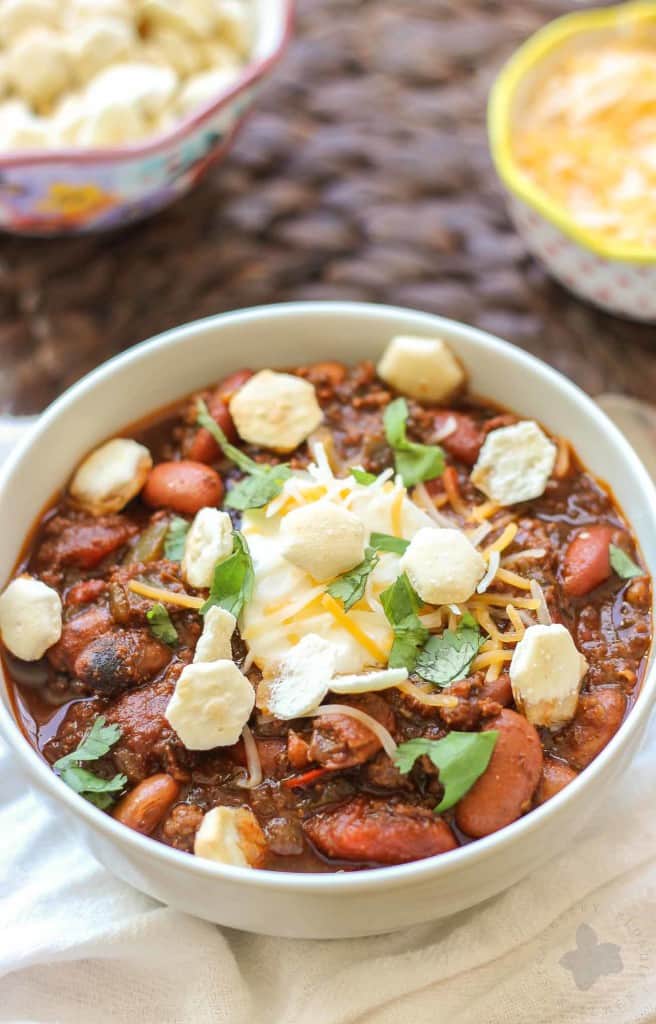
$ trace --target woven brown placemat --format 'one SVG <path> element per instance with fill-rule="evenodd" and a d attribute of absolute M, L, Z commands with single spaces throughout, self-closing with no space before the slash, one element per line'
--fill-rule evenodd
<path fill-rule="evenodd" d="M 115 352 L 170 326 L 223 310 L 291 299 L 356 299 L 403 304 L 459 318 L 499 334 L 547 359 L 593 393 L 619 389 L 649 399 L 656 393 L 655 328 L 610 318 L 578 302 L 546 277 L 511 229 L 488 153 L 484 126 L 487 91 L 503 60 L 525 36 L 552 17 L 585 4 L 553 0 L 298 0 L 297 37 L 229 158 L 193 195 L 150 221 L 117 234 L 49 242 L 3 238 L 0 250 L 0 411 L 37 412 L 71 382 Z"/>

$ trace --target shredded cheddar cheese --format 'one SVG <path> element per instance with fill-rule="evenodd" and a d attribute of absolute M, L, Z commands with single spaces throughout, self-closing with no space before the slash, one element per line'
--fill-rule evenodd
<path fill-rule="evenodd" d="M 174 605 L 188 609 L 199 610 L 205 604 L 205 600 L 201 598 L 197 598 L 190 595 L 177 593 L 160 588 L 141 583 L 137 580 L 131 580 L 128 584 L 128 588 L 137 595 L 159 602 Z"/>
<path fill-rule="evenodd" d="M 484 557 L 488 557 L 492 552 L 496 551 L 500 553 L 504 551 L 513 541 L 519 529 L 517 523 L 511 522 L 505 528 L 499 537 L 484 550 Z"/>
<path fill-rule="evenodd" d="M 654 133 L 656 114 L 656 38 L 651 28 L 643 25 L 595 40 L 594 45 L 570 49 L 528 96 L 514 133 L 513 151 L 520 168 L 537 186 L 567 209 L 579 225 L 605 239 L 653 248 L 656 244 L 656 141 Z"/>
<path fill-rule="evenodd" d="M 402 514 L 403 504 L 405 497 L 405 490 L 399 488 L 398 493 L 394 499 L 391 509 L 391 518 L 392 534 L 396 537 L 402 537 Z"/>
<path fill-rule="evenodd" d="M 352 635 L 354 639 L 372 655 L 378 663 L 383 664 L 387 662 L 388 654 L 354 622 L 349 618 L 348 614 L 344 612 L 340 604 L 330 595 L 325 594 L 321 600 L 321 604 L 325 610 L 331 613 L 338 623 Z"/>
<path fill-rule="evenodd" d="M 518 574 L 510 570 L 503 568 L 499 568 L 496 574 L 497 579 L 509 585 L 521 590 L 530 591 L 531 588 L 530 581 Z"/>

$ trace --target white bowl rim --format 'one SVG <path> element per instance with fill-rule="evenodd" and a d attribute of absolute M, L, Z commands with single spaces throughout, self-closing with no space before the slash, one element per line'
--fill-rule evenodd
<path fill-rule="evenodd" d="M 484 860 L 493 850 L 498 854 L 537 829 L 563 806 L 591 787 L 608 762 L 618 757 L 645 723 L 656 695 L 656 665 L 653 636 L 648 664 L 638 698 L 616 734 L 598 756 L 567 787 L 544 804 L 499 831 L 447 853 L 399 865 L 339 873 L 280 872 L 220 865 L 182 852 L 130 830 L 84 800 L 63 784 L 25 737 L 9 708 L 0 700 L 0 730 L 32 780 L 54 800 L 63 803 L 93 831 L 102 831 L 111 839 L 170 868 L 188 872 L 190 877 L 221 878 L 249 888 L 326 895 L 336 892 L 365 892 L 400 888 L 456 873 L 464 864 L 470 867 Z M 14 468 L 29 452 L 38 439 L 46 435 L 52 421 L 84 395 L 113 374 L 114 368 L 141 359 L 146 352 L 177 344 L 187 335 L 225 323 L 338 314 L 355 318 L 410 315 L 418 322 L 424 319 L 427 330 L 446 330 L 455 341 L 460 336 L 494 348 L 503 356 L 517 362 L 529 372 L 562 391 L 597 421 L 600 431 L 610 436 L 623 453 L 628 473 L 636 479 L 646 503 L 656 509 L 656 488 L 636 453 L 605 413 L 576 385 L 540 359 L 491 334 L 458 321 L 402 307 L 371 303 L 321 301 L 272 304 L 208 316 L 162 332 L 109 359 L 69 388 L 50 405 L 0 469 L 0 488 L 4 487 Z M 656 576 L 656 564 L 647 566 L 652 576 Z"/>

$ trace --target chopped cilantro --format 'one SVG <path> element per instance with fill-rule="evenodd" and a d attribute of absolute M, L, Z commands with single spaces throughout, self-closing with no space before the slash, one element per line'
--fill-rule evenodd
<path fill-rule="evenodd" d="M 176 515 L 170 522 L 164 543 L 164 550 L 166 558 L 172 561 L 181 561 L 183 556 L 186 538 L 190 525 L 186 520 Z"/>
<path fill-rule="evenodd" d="M 440 447 L 421 444 L 407 440 L 408 407 L 405 398 L 398 398 L 388 405 L 384 414 L 384 425 L 387 442 L 394 451 L 396 472 L 400 475 L 406 487 L 411 487 L 423 481 L 434 479 L 443 473 L 445 466 L 444 453 Z"/>
<path fill-rule="evenodd" d="M 406 667 L 410 673 L 414 669 L 418 652 L 428 637 L 428 631 L 419 620 L 417 613 L 423 604 L 410 584 L 407 574 L 403 573 L 392 585 L 379 596 L 387 618 L 394 630 L 394 641 L 389 658 L 389 668 Z"/>
<path fill-rule="evenodd" d="M 233 537 L 233 553 L 229 558 L 217 564 L 215 568 L 209 597 L 201 609 L 201 614 L 205 615 L 211 607 L 218 606 L 230 612 L 238 618 L 244 606 L 251 598 L 254 585 L 254 569 L 249 549 L 246 540 L 240 532 L 235 531 Z"/>
<path fill-rule="evenodd" d="M 99 716 L 94 722 L 90 731 L 75 751 L 59 759 L 54 763 L 53 768 L 65 784 L 101 809 L 107 809 L 115 799 L 115 795 L 123 789 L 127 783 L 127 777 L 121 773 L 108 780 L 98 776 L 78 765 L 82 763 L 97 760 L 107 754 L 112 746 L 120 739 L 121 731 L 117 725 L 106 725 L 105 716 Z"/>
<path fill-rule="evenodd" d="M 617 575 L 623 579 L 630 579 L 644 575 L 644 570 L 633 561 L 627 553 L 615 545 L 609 544 L 609 550 L 610 564 Z"/>
<path fill-rule="evenodd" d="M 167 610 L 164 605 L 158 602 L 153 605 L 146 614 L 150 627 L 152 633 L 155 638 L 169 645 L 175 645 L 178 640 L 178 634 Z"/>
<path fill-rule="evenodd" d="M 398 747 L 394 760 L 395 765 L 404 775 L 410 771 L 418 757 L 426 754 L 439 771 L 439 779 L 445 791 L 441 801 L 435 808 L 435 813 L 440 813 L 455 805 L 468 791 L 487 768 L 498 737 L 498 730 L 486 730 L 482 732 L 451 732 L 439 740 L 419 738 L 405 742 Z"/>

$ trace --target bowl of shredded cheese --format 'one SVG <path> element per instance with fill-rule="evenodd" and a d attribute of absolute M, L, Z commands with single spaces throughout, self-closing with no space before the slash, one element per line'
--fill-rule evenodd
<path fill-rule="evenodd" d="M 575 13 L 552 22 L 529 39 L 504 66 L 492 90 L 488 114 L 490 145 L 496 169 L 508 192 L 511 216 L 528 246 L 567 288 L 608 311 L 640 320 L 656 321 L 656 4 L 642 1 Z"/>
<path fill-rule="evenodd" d="M 2 0 L 0 7 L 0 227 L 16 233 L 40 235 L 67 234 L 118 227 L 160 209 L 191 189 L 227 151 L 264 81 L 282 53 L 290 33 L 293 0 Z"/>

